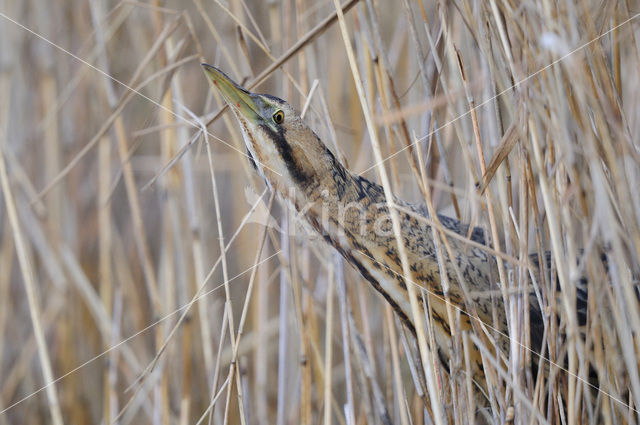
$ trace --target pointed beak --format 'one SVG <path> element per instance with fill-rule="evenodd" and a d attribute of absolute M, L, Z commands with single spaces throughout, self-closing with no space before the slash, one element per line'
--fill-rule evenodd
<path fill-rule="evenodd" d="M 222 95 L 224 99 L 232 109 L 240 113 L 246 119 L 255 122 L 262 119 L 258 106 L 254 98 L 254 95 L 236 83 L 220 70 L 206 63 L 201 64 L 205 73 Z"/>

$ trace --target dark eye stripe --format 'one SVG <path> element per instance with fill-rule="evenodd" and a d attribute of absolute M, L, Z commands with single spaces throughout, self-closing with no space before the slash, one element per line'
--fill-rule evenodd
<path fill-rule="evenodd" d="M 280 128 L 280 131 L 277 133 L 267 126 L 261 123 L 261 128 L 268 133 L 286 166 L 294 181 L 304 187 L 312 180 L 304 171 L 302 167 L 295 158 L 293 151 L 286 139 L 284 135 L 284 129 Z"/>

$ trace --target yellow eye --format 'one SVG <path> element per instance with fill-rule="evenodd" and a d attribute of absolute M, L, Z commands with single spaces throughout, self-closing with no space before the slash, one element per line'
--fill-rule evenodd
<path fill-rule="evenodd" d="M 274 122 L 274 123 L 279 124 L 283 123 L 284 121 L 285 116 L 283 111 L 282 110 L 278 110 L 273 114 L 272 118 Z"/>

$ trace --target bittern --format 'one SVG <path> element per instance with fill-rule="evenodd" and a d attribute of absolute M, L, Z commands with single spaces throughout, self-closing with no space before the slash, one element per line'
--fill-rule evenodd
<path fill-rule="evenodd" d="M 452 350 L 452 324 L 448 318 L 447 304 L 451 303 L 461 312 L 459 326 L 460 331 L 472 331 L 476 320 L 499 332 L 492 334 L 501 353 L 509 353 L 508 329 L 504 304 L 496 285 L 496 259 L 487 251 L 482 229 L 472 229 L 454 218 L 438 215 L 438 221 L 444 228 L 462 237 L 448 239 L 450 250 L 443 253 L 442 259 L 450 284 L 446 294 L 443 288 L 436 250 L 425 208 L 396 199 L 394 203 L 400 207 L 401 232 L 411 269 L 411 283 L 405 279 L 394 234 L 390 230 L 387 202 L 381 186 L 347 170 L 336 157 L 287 102 L 270 95 L 252 93 L 237 84 L 215 67 L 203 63 L 203 68 L 213 84 L 220 92 L 239 122 L 251 162 L 268 186 L 286 200 L 333 247 L 378 291 L 391 306 L 403 324 L 415 335 L 415 328 L 406 285 L 417 284 L 428 293 L 422 299 L 426 301 L 438 355 L 445 370 L 451 364 Z M 542 343 L 543 327 L 542 315 L 535 296 L 530 296 L 530 318 L 531 344 L 534 350 L 539 351 Z M 487 389 L 481 354 L 474 344 L 470 344 L 471 367 L 474 380 L 481 389 Z M 475 311 L 474 317 L 466 313 L 471 310 Z M 533 255 L 532 260 L 537 267 L 537 258 Z M 463 282 L 469 290 L 463 291 Z"/>

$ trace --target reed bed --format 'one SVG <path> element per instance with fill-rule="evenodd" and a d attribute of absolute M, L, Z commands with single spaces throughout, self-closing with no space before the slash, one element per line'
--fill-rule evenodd
<path fill-rule="evenodd" d="M 634 1 L 380 0 L 318 1 L 305 0 L 81 1 L 0 1 L 0 424 L 412 424 L 488 422 L 525 424 L 640 423 L 640 312 L 636 289 L 640 268 L 640 45 L 640 5 Z M 457 354 L 447 375 L 435 359 L 431 386 L 421 383 L 414 342 L 374 290 L 279 202 L 250 167 L 238 126 L 202 73 L 199 62 L 215 64 L 251 90 L 278 95 L 305 112 L 305 119 L 351 171 L 377 181 L 384 166 L 394 195 L 483 228 L 499 267 L 495 293 L 506 298 L 512 344 L 501 362 L 478 334 L 457 333 L 452 341 Z M 547 351 L 542 357 L 528 350 L 527 286 L 534 271 L 529 254 L 548 252 L 550 260 L 533 286 L 544 309 Z M 465 346 L 482 346 L 491 383 L 486 406 L 479 406 L 466 375 Z M 579 328 L 574 307 L 579 284 L 589 290 L 587 327 Z M 428 330 L 418 343 L 430 345 Z"/>

